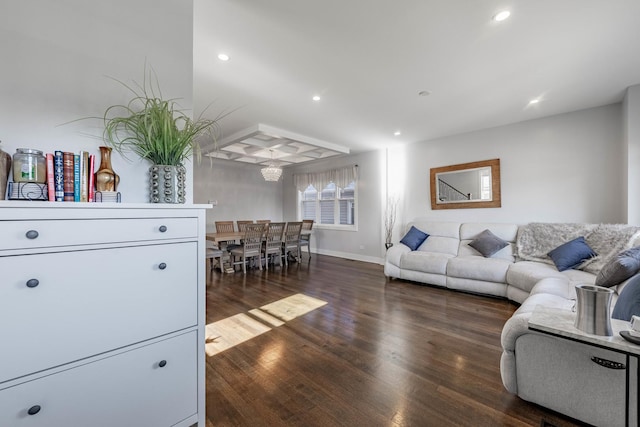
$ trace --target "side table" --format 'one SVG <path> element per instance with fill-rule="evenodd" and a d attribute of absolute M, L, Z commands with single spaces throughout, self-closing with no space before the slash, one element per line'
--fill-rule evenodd
<path fill-rule="evenodd" d="M 640 346 L 624 340 L 618 332 L 629 329 L 628 322 L 615 319 L 611 320 L 613 332 L 613 336 L 602 336 L 587 334 L 578 329 L 574 325 L 576 314 L 570 311 L 542 306 L 536 306 L 528 322 L 529 329 L 561 339 L 574 342 L 578 346 L 584 346 L 590 360 L 593 364 L 586 366 L 584 361 L 575 361 L 577 367 L 580 362 L 582 367 L 574 372 L 557 371 L 553 373 L 556 383 L 565 381 L 571 383 L 577 376 L 586 375 L 598 375 L 605 379 L 601 382 L 605 390 L 613 390 L 625 399 L 625 410 L 624 419 L 620 413 L 617 420 L 607 418 L 606 425 L 614 425 L 637 426 L 639 421 L 638 413 L 640 395 L 638 387 L 640 380 L 639 362 L 640 354 Z M 574 387 L 576 398 L 583 408 L 590 408 L 597 411 L 601 395 L 598 389 L 591 390 L 580 387 Z M 554 367 L 549 365 L 549 371 L 553 372 Z M 555 391 L 550 389 L 551 394 Z"/>

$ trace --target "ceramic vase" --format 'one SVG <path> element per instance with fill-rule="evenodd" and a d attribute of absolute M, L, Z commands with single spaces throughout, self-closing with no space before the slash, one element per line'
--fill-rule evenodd
<path fill-rule="evenodd" d="M 108 191 L 113 192 L 117 191 L 117 187 L 119 183 L 119 175 L 116 174 L 111 165 L 111 156 L 112 148 L 104 146 L 99 147 L 101 157 L 99 169 L 95 174 L 96 191 L 102 192 L 106 192 Z"/>
<path fill-rule="evenodd" d="M 163 165 L 154 165 L 149 168 L 150 178 L 150 202 L 155 203 L 166 203 L 181 204 L 185 203 L 185 196 L 186 168 L 181 165 L 177 166 Z"/>
<path fill-rule="evenodd" d="M 8 178 L 10 172 L 12 161 L 12 156 L 0 149 L 0 200 L 5 200 Z"/>

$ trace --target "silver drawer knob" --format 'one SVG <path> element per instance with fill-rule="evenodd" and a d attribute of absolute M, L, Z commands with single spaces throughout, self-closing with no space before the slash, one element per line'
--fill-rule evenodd
<path fill-rule="evenodd" d="M 39 284 L 39 280 L 34 278 L 33 279 L 29 279 L 26 283 L 26 286 L 30 288 L 34 288 L 38 286 Z"/>
<path fill-rule="evenodd" d="M 25 233 L 27 234 L 25 234 L 28 239 L 36 239 L 39 235 L 39 233 L 35 230 L 30 230 Z"/>

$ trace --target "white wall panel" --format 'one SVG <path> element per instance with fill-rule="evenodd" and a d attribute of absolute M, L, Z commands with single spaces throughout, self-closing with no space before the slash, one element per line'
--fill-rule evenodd
<path fill-rule="evenodd" d="M 248 220 L 269 219 L 273 221 L 283 221 L 283 179 L 277 182 L 266 182 L 260 172 L 261 166 L 229 161 L 205 158 L 203 156 L 202 162 L 194 166 L 194 199 L 196 203 L 209 203 L 209 201 L 216 201 L 217 205 L 207 211 L 207 231 L 212 232 L 216 230 L 213 222 L 227 220 Z"/>
<path fill-rule="evenodd" d="M 625 196 L 622 190 L 625 177 L 621 109 L 620 103 L 608 106 L 585 110 L 413 144 L 407 145 L 407 184 L 403 206 L 406 218 L 425 217 L 431 220 L 501 222 L 523 223 L 536 221 L 549 222 L 625 222 L 623 209 Z M 501 164 L 502 208 L 478 209 L 430 210 L 429 172 L 430 168 L 499 157 Z"/>

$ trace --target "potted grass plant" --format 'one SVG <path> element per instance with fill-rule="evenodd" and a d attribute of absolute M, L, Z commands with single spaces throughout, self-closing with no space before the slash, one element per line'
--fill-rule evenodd
<path fill-rule="evenodd" d="M 125 87 L 134 95 L 128 103 L 109 106 L 104 113 L 104 130 L 103 137 L 107 144 L 126 158 L 128 153 L 132 153 L 151 162 L 150 173 L 150 201 L 154 203 L 185 203 L 185 186 L 186 170 L 183 164 L 194 155 L 200 161 L 201 153 L 198 138 L 208 135 L 215 143 L 220 133 L 220 120 L 229 113 L 220 114 L 214 119 L 203 118 L 202 113 L 197 119 L 193 119 L 179 105 L 176 99 L 164 99 L 161 93 L 157 77 L 152 69 L 147 73 L 145 66 L 145 77 L 142 84 L 128 85 L 119 80 L 113 79 Z"/>

